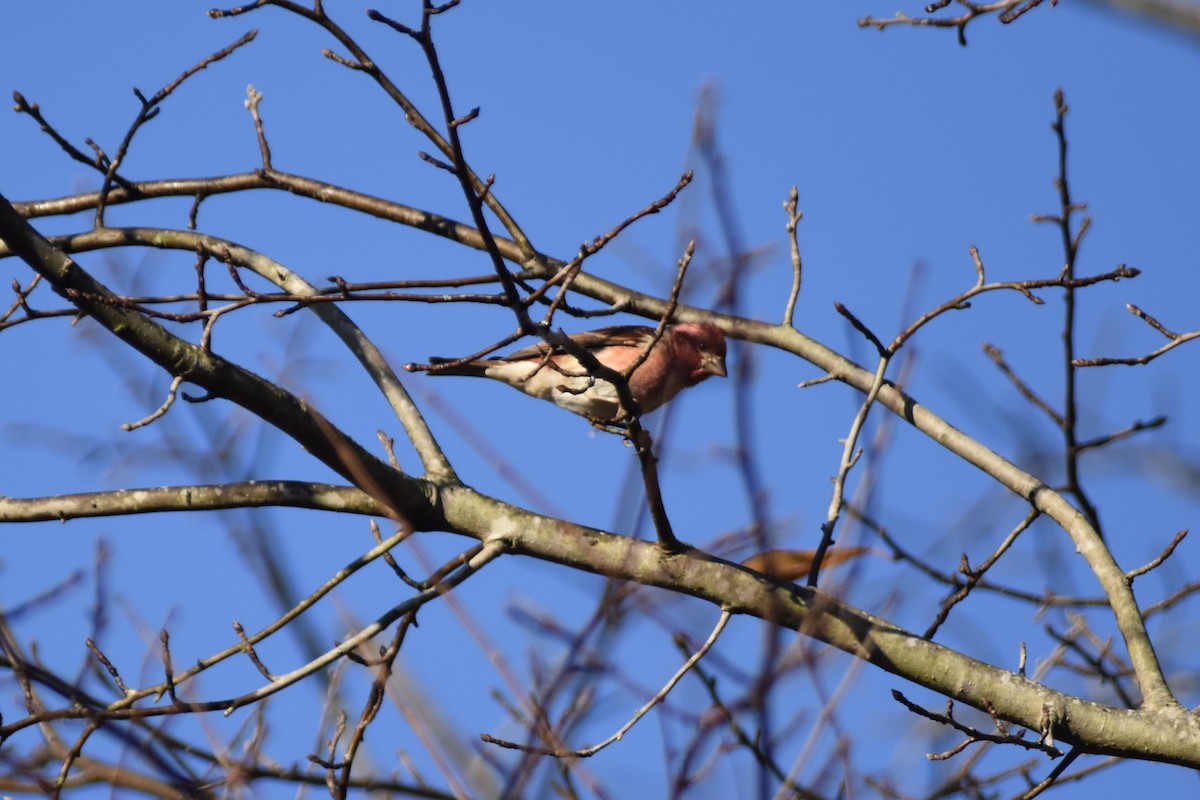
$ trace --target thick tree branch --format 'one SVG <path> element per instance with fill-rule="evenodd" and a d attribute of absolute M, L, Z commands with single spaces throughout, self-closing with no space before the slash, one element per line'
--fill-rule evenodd
<path fill-rule="evenodd" d="M 1079 746 L 1088 752 L 1142 758 L 1151 754 L 1158 760 L 1200 769 L 1200 720 L 1180 706 L 1127 710 L 1088 702 L 936 644 L 811 588 L 773 582 L 749 569 L 691 549 L 665 557 L 655 542 L 632 539 L 526 511 L 460 485 L 447 485 L 441 491 L 443 517 L 436 528 L 467 535 L 510 553 L 525 555 L 596 574 L 691 595 L 732 613 L 754 616 L 827 643 L 900 677 L 1024 727 L 1040 731 L 1048 708 L 1056 740 Z M 401 505 L 401 512 L 415 517 L 422 509 Z"/>
<path fill-rule="evenodd" d="M 446 521 L 452 530 L 504 542 L 507 552 L 528 555 L 590 572 L 687 594 L 711 602 L 728 612 L 755 616 L 817 639 L 943 695 L 1036 731 L 1044 727 L 1044 707 L 1049 709 L 1055 740 L 1079 745 L 1090 752 L 1145 758 L 1150 754 L 1171 763 L 1200 768 L 1200 720 L 1178 704 L 1132 711 L 1088 702 L 951 650 L 854 608 L 816 589 L 774 583 L 746 568 L 694 550 L 665 558 L 656 544 L 615 535 L 528 512 L 481 495 L 466 487 L 448 487 L 443 496 Z"/>
<path fill-rule="evenodd" d="M 0 523 L 9 522 L 63 521 L 108 516 L 181 511 L 196 511 L 273 506 L 293 507 L 368 515 L 387 516 L 386 508 L 357 487 L 284 480 L 258 480 L 229 484 L 172 486 L 74 494 L 63 494 L 39 498 L 16 498 L 0 495 Z"/>

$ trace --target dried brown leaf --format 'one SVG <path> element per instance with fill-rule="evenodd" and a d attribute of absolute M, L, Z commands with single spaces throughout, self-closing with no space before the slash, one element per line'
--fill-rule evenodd
<path fill-rule="evenodd" d="M 792 581 L 809 574 L 815 554 L 815 550 L 802 550 L 772 549 L 754 555 L 743 561 L 742 565 L 781 581 Z M 824 567 L 836 566 L 866 553 L 871 549 L 867 547 L 845 547 L 827 550 L 822 563 Z"/>

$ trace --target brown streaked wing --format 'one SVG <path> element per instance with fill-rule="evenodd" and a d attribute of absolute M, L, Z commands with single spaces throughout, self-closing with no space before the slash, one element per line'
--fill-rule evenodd
<path fill-rule="evenodd" d="M 598 350 L 608 346 L 621 345 L 642 346 L 653 333 L 653 329 L 645 326 L 627 325 L 620 325 L 582 332 L 569 337 L 577 344 L 587 350 Z M 501 357 L 497 360 L 510 361 L 518 361 L 542 358 L 550 347 L 544 341 L 533 345 Z"/>

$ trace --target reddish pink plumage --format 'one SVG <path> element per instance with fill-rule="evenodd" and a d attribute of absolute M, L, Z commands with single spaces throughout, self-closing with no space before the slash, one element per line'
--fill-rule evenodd
<path fill-rule="evenodd" d="M 600 422 L 614 422 L 629 415 L 621 406 L 616 388 L 608 382 L 590 377 L 575 357 L 562 351 L 552 353 L 547 343 L 540 343 L 503 357 L 484 359 L 434 371 L 429 374 L 480 376 L 501 381 L 533 397 L 549 400 L 559 406 Z M 669 401 L 683 389 L 695 385 L 713 375 L 725 376 L 725 339 L 720 329 L 710 323 L 682 323 L 668 327 L 645 359 L 628 378 L 630 391 L 644 413 L 649 413 Z M 572 335 L 572 342 L 589 351 L 602 365 L 623 373 L 640 357 L 654 335 L 654 329 L 641 326 L 615 326 Z"/>

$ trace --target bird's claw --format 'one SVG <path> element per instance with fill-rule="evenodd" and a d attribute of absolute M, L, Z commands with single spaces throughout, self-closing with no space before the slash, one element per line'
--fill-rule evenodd
<path fill-rule="evenodd" d="M 604 432 L 622 436 L 628 439 L 628 424 L 623 420 L 607 420 L 590 416 L 586 417 L 593 427 Z"/>

